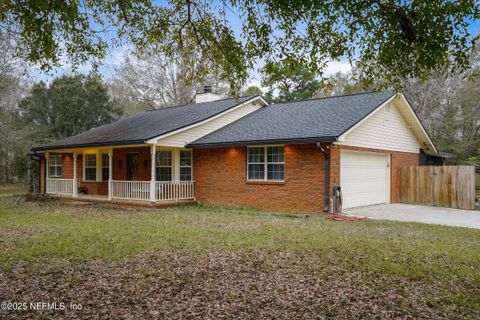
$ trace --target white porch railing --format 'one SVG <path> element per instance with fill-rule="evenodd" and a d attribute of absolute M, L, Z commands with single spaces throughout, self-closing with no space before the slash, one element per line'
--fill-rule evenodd
<path fill-rule="evenodd" d="M 139 201 L 151 201 L 150 194 L 150 181 L 125 181 L 113 180 L 109 185 L 112 199 L 130 200 Z M 166 181 L 164 182 L 155 182 L 155 201 L 165 201 L 188 200 L 195 198 L 194 187 L 194 181 Z M 46 185 L 46 192 L 50 194 L 66 195 L 73 196 L 73 179 L 52 179 L 48 178 Z"/>
<path fill-rule="evenodd" d="M 114 180 L 109 187 L 112 188 L 111 192 L 112 198 L 117 199 L 131 200 L 150 201 L 150 181 L 122 181 Z"/>
<path fill-rule="evenodd" d="M 194 191 L 194 181 L 182 181 L 178 182 L 170 181 L 166 181 L 164 182 L 156 182 L 156 201 L 169 200 L 186 200 L 195 198 Z"/>
<path fill-rule="evenodd" d="M 73 195 L 73 179 L 69 179 L 47 178 L 46 183 L 46 193 L 50 194 L 69 195 Z"/>

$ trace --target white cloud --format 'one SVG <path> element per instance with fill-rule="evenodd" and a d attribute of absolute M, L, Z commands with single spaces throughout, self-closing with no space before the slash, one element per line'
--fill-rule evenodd
<path fill-rule="evenodd" d="M 346 73 L 348 73 L 352 68 L 349 62 L 347 61 L 332 61 L 327 64 L 327 66 L 324 71 L 324 75 L 326 76 L 330 76 L 335 74 L 339 72 Z"/>

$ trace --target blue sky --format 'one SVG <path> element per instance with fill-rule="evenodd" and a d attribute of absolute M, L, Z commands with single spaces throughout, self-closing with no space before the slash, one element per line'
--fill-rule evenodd
<path fill-rule="evenodd" d="M 120 67 L 126 56 L 134 50 L 133 46 L 129 45 L 125 45 L 120 47 L 111 47 L 99 70 L 100 73 L 105 80 L 111 79 L 114 74 L 116 69 Z M 54 69 L 47 73 L 41 71 L 35 67 L 31 69 L 31 74 L 35 80 L 43 80 L 49 82 L 56 77 L 65 74 L 70 74 L 74 71 L 66 61 L 62 66 Z M 342 60 L 338 61 L 331 61 L 323 72 L 326 76 L 340 72 L 347 72 L 352 68 L 347 60 Z M 238 13 L 232 10 L 226 10 L 227 18 L 236 36 L 241 40 L 241 25 Z M 250 73 L 250 78 L 247 82 L 247 85 L 260 85 L 260 77 L 256 70 L 252 70 Z M 480 22 L 471 20 L 469 26 L 469 31 L 473 34 L 480 34 Z M 91 63 L 86 63 L 78 68 L 76 72 L 87 74 L 93 69 Z M 114 34 L 110 34 L 105 37 L 114 36 Z"/>

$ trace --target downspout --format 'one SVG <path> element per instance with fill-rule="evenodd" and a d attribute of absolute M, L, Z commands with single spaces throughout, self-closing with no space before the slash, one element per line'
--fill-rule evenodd
<path fill-rule="evenodd" d="M 329 212 L 329 199 L 330 171 L 330 153 L 328 152 L 329 146 L 326 146 L 327 150 L 327 151 L 323 148 L 320 142 L 317 142 L 317 146 L 324 155 L 325 158 L 324 163 L 325 167 L 324 170 L 325 174 L 324 181 L 325 184 L 324 189 L 324 207 L 323 211 L 325 212 Z"/>
<path fill-rule="evenodd" d="M 45 157 L 37 153 L 37 151 L 34 151 L 34 155 L 29 157 L 31 158 L 30 159 L 37 162 L 38 164 L 38 179 L 39 193 L 42 194 L 41 183 L 41 160 L 44 159 L 45 159 Z M 45 166 L 44 175 L 44 181 L 46 181 L 46 168 Z M 45 191 L 45 187 L 44 185 L 44 189 Z M 43 164 L 46 165 L 46 163 Z"/>

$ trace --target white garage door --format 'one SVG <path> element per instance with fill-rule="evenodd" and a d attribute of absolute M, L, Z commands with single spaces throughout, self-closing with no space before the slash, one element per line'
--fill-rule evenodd
<path fill-rule="evenodd" d="M 390 202 L 389 201 L 389 190 L 390 170 L 388 162 L 389 158 L 387 154 L 377 153 L 356 152 L 348 151 L 341 151 L 341 158 L 340 179 L 343 197 L 343 208 L 349 208 Z"/>

